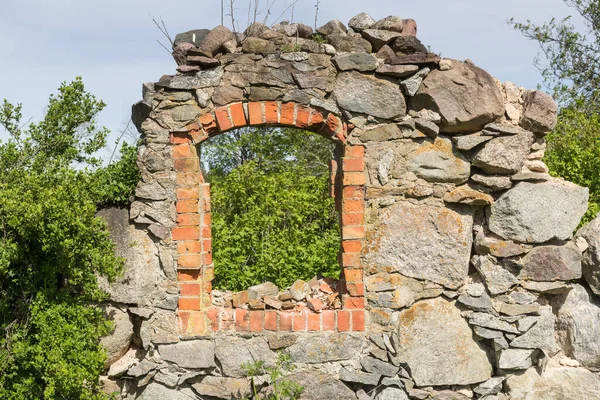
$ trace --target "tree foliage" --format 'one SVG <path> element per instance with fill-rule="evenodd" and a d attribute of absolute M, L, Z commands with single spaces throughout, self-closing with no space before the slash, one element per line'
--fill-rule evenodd
<path fill-rule="evenodd" d="M 291 129 L 263 129 L 249 128 L 216 137 L 201 149 L 204 167 L 211 185 L 211 206 L 213 237 L 213 258 L 215 265 L 215 287 L 240 290 L 265 281 L 275 282 L 279 287 L 288 286 L 297 279 L 309 279 L 318 273 L 335 278 L 339 273 L 337 257 L 340 234 L 333 200 L 329 195 L 329 181 L 328 166 L 334 147 L 331 143 L 309 132 Z"/>
<path fill-rule="evenodd" d="M 525 23 L 509 22 L 527 38 L 537 41 L 543 51 L 543 58 L 538 57 L 534 62 L 543 75 L 544 83 L 552 92 L 560 107 L 557 126 L 553 132 L 547 136 L 548 149 L 544 160 L 548 166 L 552 175 L 563 177 L 573 182 L 590 188 L 590 205 L 583 222 L 591 220 L 600 210 L 600 177 L 598 173 L 600 165 L 600 120 L 598 116 L 600 111 L 600 2 L 596 0 L 564 0 L 566 4 L 573 8 L 584 22 L 585 28 L 582 32 L 573 25 L 571 16 L 561 19 L 554 18 L 539 26 L 528 21 Z"/>
<path fill-rule="evenodd" d="M 135 174 L 135 164 L 131 165 L 131 146 L 124 148 L 124 157 L 119 164 L 106 169 L 98 168 L 101 162 L 94 154 L 105 145 L 107 130 L 96 126 L 95 119 L 105 104 L 86 92 L 81 79 L 62 84 L 57 95 L 51 96 L 44 118 L 40 122 L 22 125 L 21 105 L 14 105 L 5 100 L 0 109 L 0 123 L 9 134 L 9 139 L 0 144 L 0 399 L 90 399 L 103 398 L 98 389 L 98 377 L 103 368 L 105 355 L 99 343 L 100 337 L 110 332 L 111 327 L 96 304 L 106 297 L 97 284 L 97 275 L 114 278 L 122 266 L 122 260 L 117 258 L 104 222 L 95 216 L 98 202 L 120 202 L 132 188 L 125 188 L 120 175 L 114 171 L 127 171 L 127 185 Z"/>

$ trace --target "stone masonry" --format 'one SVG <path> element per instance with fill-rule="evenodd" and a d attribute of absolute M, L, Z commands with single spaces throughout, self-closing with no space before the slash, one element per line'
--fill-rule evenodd
<path fill-rule="evenodd" d="M 130 208 L 101 210 L 127 266 L 124 276 L 115 284 L 102 283 L 111 296 L 106 311 L 117 327 L 103 342 L 109 354 L 103 381 L 107 392 L 119 392 L 122 399 L 231 399 L 252 395 L 244 363 L 258 361 L 273 367 L 279 351 L 288 354 L 297 369 L 287 377 L 305 387 L 301 399 L 488 399 L 600 399 L 600 223 L 597 219 L 573 235 L 587 208 L 588 190 L 549 175 L 543 160 L 546 135 L 556 124 L 557 106 L 548 94 L 499 81 L 471 62 L 444 59 L 431 52 L 416 38 L 417 26 L 413 20 L 392 16 L 376 21 L 363 12 L 345 24 L 334 19 L 315 31 L 304 24 L 253 25 L 241 34 L 222 26 L 177 34 L 173 51 L 178 72 L 143 86 L 143 100 L 133 106 L 133 119 L 144 140 L 137 157 L 142 176 Z M 331 170 L 331 193 L 335 198 L 342 234 L 339 254 L 340 280 L 301 281 L 281 290 L 268 282 L 238 293 L 213 291 L 210 186 L 202 180 L 198 149 L 207 138 L 244 126 L 278 126 L 305 129 L 330 139 L 337 147 Z M 268 380 L 263 376 L 259 390 L 268 391 Z"/>

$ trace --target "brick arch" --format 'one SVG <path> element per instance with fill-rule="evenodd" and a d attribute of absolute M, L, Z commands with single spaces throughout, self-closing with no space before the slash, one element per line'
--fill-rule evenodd
<path fill-rule="evenodd" d="M 178 282 L 180 292 L 178 306 L 179 329 L 181 334 L 204 335 L 220 331 L 260 332 L 269 331 L 364 331 L 365 325 L 363 272 L 360 257 L 365 231 L 364 223 L 365 177 L 364 147 L 349 144 L 346 139 L 353 126 L 344 122 L 339 116 L 327 111 L 292 102 L 264 102 L 232 103 L 202 115 L 183 132 L 172 133 L 170 137 L 174 165 L 176 172 L 176 199 L 177 226 L 172 229 L 172 239 L 177 247 Z M 340 149 L 338 158 L 332 161 L 332 195 L 336 200 L 336 208 L 340 217 L 341 241 L 339 253 L 342 310 L 326 310 L 321 313 L 312 312 L 307 309 L 299 313 L 291 311 L 233 309 L 213 307 L 210 297 L 214 275 L 210 206 L 210 185 L 203 181 L 197 149 L 197 145 L 215 135 L 246 126 L 268 126 L 291 127 L 312 131 L 335 142 Z"/>

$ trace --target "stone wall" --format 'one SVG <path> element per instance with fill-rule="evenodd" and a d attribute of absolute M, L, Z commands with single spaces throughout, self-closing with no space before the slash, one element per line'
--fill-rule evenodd
<path fill-rule="evenodd" d="M 471 62 L 443 59 L 432 53 L 416 38 L 416 22 L 393 16 L 375 21 L 363 12 L 346 25 L 333 20 L 316 31 L 303 24 L 253 25 L 242 35 L 221 27 L 178 34 L 173 53 L 179 72 L 144 86 L 144 99 L 133 107 L 133 117 L 144 141 L 137 160 L 143 176 L 129 210 L 103 210 L 127 266 L 124 278 L 107 288 L 112 298 L 106 312 L 116 321 L 116 331 L 104 341 L 109 352 L 105 389 L 120 392 L 123 399 L 238 398 L 251 393 L 243 363 L 259 360 L 272 367 L 279 351 L 288 354 L 298 369 L 288 377 L 305 387 L 302 399 L 575 399 L 600 398 L 600 305 L 600 226 L 597 220 L 572 236 L 587 208 L 588 190 L 550 176 L 542 160 L 546 146 L 544 137 L 555 126 L 557 107 L 549 95 L 498 81 Z M 339 281 L 300 283 L 281 292 L 267 284 L 234 294 L 212 291 L 210 186 L 202 180 L 198 148 L 205 139 L 242 126 L 287 126 L 310 130 L 333 141 L 338 146 L 330 175 L 342 232 Z M 332 295 L 319 304 L 320 289 Z"/>

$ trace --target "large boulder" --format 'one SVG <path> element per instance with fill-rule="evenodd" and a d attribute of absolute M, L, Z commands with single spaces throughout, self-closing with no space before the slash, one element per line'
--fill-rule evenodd
<path fill-rule="evenodd" d="M 247 376 L 247 370 L 241 365 L 248 364 L 252 365 L 257 361 L 262 361 L 265 368 L 275 367 L 276 355 L 270 348 L 266 339 L 262 337 L 256 337 L 249 339 L 245 339 L 240 337 L 230 336 L 228 337 L 219 337 L 215 342 L 215 354 L 217 359 L 221 366 L 222 373 L 227 376 L 239 378 Z"/>
<path fill-rule="evenodd" d="M 122 357 L 129 349 L 130 343 L 133 336 L 133 325 L 130 320 L 128 313 L 112 306 L 106 306 L 104 310 L 106 318 L 113 322 L 114 326 L 113 332 L 109 335 L 101 339 L 101 343 L 107 354 L 107 359 L 105 362 L 105 368 L 107 368 Z"/>
<path fill-rule="evenodd" d="M 472 210 L 460 207 L 453 209 L 436 207 L 423 204 L 417 205 L 404 201 L 400 201 L 383 210 L 379 216 L 377 228 L 369 230 L 364 253 L 365 263 L 374 270 L 399 272 L 403 275 L 418 279 L 425 279 L 455 290 L 462 285 L 468 273 L 472 239 L 472 229 L 473 221 Z"/>
<path fill-rule="evenodd" d="M 332 376 L 313 369 L 307 369 L 288 375 L 286 379 L 296 383 L 304 388 L 298 400 L 328 400 L 332 399 L 349 400 L 356 400 L 356 396 L 352 390 L 347 387 L 344 383 Z"/>
<path fill-rule="evenodd" d="M 407 160 L 411 171 L 419 177 L 425 180 L 433 182 L 441 182 L 462 183 L 468 180 L 470 173 L 470 163 L 460 154 L 454 153 L 451 141 L 447 138 L 439 137 L 432 143 L 427 141 L 415 151 L 409 155 Z"/>
<path fill-rule="evenodd" d="M 495 138 L 488 142 L 479 150 L 475 154 L 473 160 L 473 164 L 489 174 L 513 174 L 520 171 L 524 163 L 527 156 L 529 155 L 531 146 L 534 142 L 534 135 L 530 132 L 525 131 L 516 135 Z"/>
<path fill-rule="evenodd" d="M 600 368 L 600 305 L 592 300 L 591 296 L 583 286 L 579 285 L 574 285 L 572 290 L 568 293 L 564 295 L 558 296 L 553 300 L 553 307 L 557 312 L 557 332 L 564 351 L 566 355 L 577 360 L 583 365 L 590 368 Z"/>
<path fill-rule="evenodd" d="M 216 366 L 215 361 L 215 343 L 210 340 L 193 340 L 189 341 L 183 341 L 175 344 L 163 345 L 159 347 L 159 354 L 164 361 L 172 362 L 183 368 L 210 368 Z"/>
<path fill-rule="evenodd" d="M 434 299 L 419 301 L 408 309 L 400 312 L 398 320 L 398 332 L 400 339 L 398 347 L 398 361 L 407 364 L 410 369 L 412 378 L 417 386 L 467 385 L 485 381 L 491 377 L 492 366 L 484 349 L 474 340 L 471 329 L 454 303 L 439 297 Z"/>
<path fill-rule="evenodd" d="M 491 207 L 491 211 L 489 215 L 489 227 L 492 232 L 506 239 L 529 243 L 540 243 L 555 239 L 564 240 L 569 238 L 587 209 L 589 190 L 569 182 L 557 179 L 553 179 L 547 182 L 538 183 L 521 182 L 501 196 Z"/>
<path fill-rule="evenodd" d="M 394 119 L 405 115 L 406 111 L 406 105 L 405 100 L 398 85 L 385 80 L 366 75 L 354 71 L 352 72 L 344 72 L 339 75 L 335 84 L 334 95 L 340 107 L 351 112 L 356 112 L 386 119 Z"/>
<path fill-rule="evenodd" d="M 497 119 L 504 114 L 504 104 L 502 95 L 491 75 L 482 69 L 473 65 L 453 60 L 451 64 L 452 68 L 444 71 L 440 70 L 433 71 L 426 77 L 417 93 L 413 98 L 412 105 L 415 110 L 430 109 L 439 113 L 442 117 L 441 130 L 446 133 L 466 133 L 478 131 L 488 123 Z"/>
<path fill-rule="evenodd" d="M 600 296 L 600 216 L 595 219 L 583 227 L 577 232 L 576 236 L 583 238 L 586 240 L 588 247 L 583 253 L 582 266 L 583 275 L 590 286 L 591 290 L 597 295 Z"/>
<path fill-rule="evenodd" d="M 557 117 L 557 104 L 549 94 L 536 90 L 528 90 L 524 96 L 524 100 L 523 113 L 519 123 L 524 128 L 534 132 L 548 132 L 555 128 Z"/>

